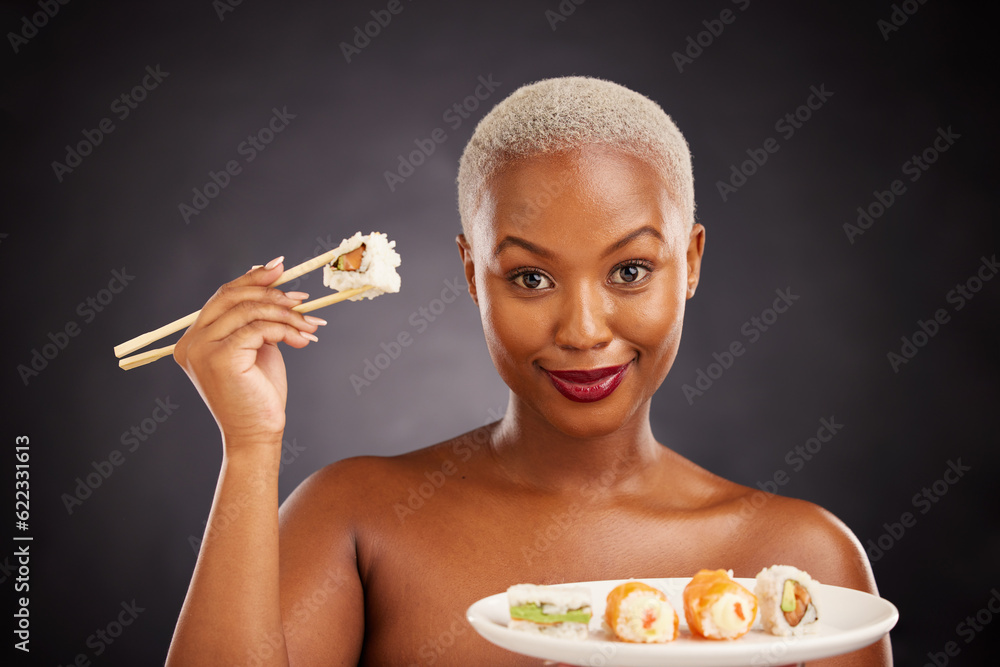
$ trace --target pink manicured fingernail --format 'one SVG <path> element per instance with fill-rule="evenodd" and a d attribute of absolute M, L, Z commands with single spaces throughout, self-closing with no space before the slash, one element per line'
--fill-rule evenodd
<path fill-rule="evenodd" d="M 297 300 L 304 300 L 308 298 L 309 294 L 304 292 L 298 291 L 285 292 L 285 295 L 289 298 Z"/>
<path fill-rule="evenodd" d="M 320 326 L 324 326 L 328 324 L 326 320 L 318 317 L 306 315 L 304 318 L 308 323 Z"/>
<path fill-rule="evenodd" d="M 266 264 L 264 268 L 270 270 L 274 268 L 283 262 L 285 256 L 279 256 Z"/>
<path fill-rule="evenodd" d="M 313 342 L 318 342 L 318 338 L 314 335 L 310 333 L 306 332 L 301 332 L 300 330 L 300 335 L 308 340 L 312 341 Z"/>

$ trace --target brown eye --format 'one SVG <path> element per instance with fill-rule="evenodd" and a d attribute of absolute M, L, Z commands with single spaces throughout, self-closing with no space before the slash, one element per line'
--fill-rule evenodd
<path fill-rule="evenodd" d="M 545 288 L 551 286 L 551 281 L 543 274 L 536 271 L 528 271 L 514 277 L 513 281 L 520 286 L 529 289 L 533 290 Z"/>
<path fill-rule="evenodd" d="M 641 281 L 650 271 L 644 266 L 632 264 L 619 267 L 612 272 L 611 282 L 619 284 L 628 284 Z"/>

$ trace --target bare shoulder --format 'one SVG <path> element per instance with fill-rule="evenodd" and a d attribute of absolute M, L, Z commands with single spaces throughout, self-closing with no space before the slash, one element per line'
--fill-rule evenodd
<path fill-rule="evenodd" d="M 391 544 L 393 533 L 400 525 L 393 513 L 394 495 L 413 484 L 412 480 L 443 456 L 439 447 L 433 447 L 396 457 L 365 456 L 346 459 L 328 465 L 309 476 L 281 505 L 279 518 L 281 604 L 289 655 L 293 664 L 357 664 L 362 654 L 365 632 L 365 581 L 378 557 L 378 545 Z M 330 640 L 332 626 L 337 626 L 336 642 Z"/>
<path fill-rule="evenodd" d="M 762 568 L 777 564 L 791 565 L 807 572 L 820 583 L 855 589 L 877 595 L 877 589 L 871 567 L 861 544 L 851 530 L 834 514 L 811 502 L 785 497 L 746 487 L 740 487 L 741 492 L 726 501 L 727 526 L 731 528 L 730 537 L 740 544 L 738 562 L 734 564 L 737 576 L 754 577 Z M 892 665 L 891 647 L 887 636 L 872 645 L 846 655 L 809 662 L 810 667 L 884 667 Z"/>
<path fill-rule="evenodd" d="M 862 546 L 851 530 L 834 514 L 816 504 L 807 501 L 770 494 L 757 490 L 747 489 L 747 493 L 739 499 L 736 512 L 737 522 L 743 540 L 762 567 L 779 563 L 793 565 L 807 571 L 815 578 L 823 583 L 852 588 L 875 594 L 877 590 L 871 568 Z"/>
<path fill-rule="evenodd" d="M 351 514 L 356 505 L 362 507 L 390 483 L 399 472 L 395 457 L 361 456 L 345 459 L 329 464 L 318 470 L 303 481 L 288 498 L 282 506 L 282 514 L 307 509 L 313 514 L 325 514 L 332 512 L 342 515 Z"/>
<path fill-rule="evenodd" d="M 804 570 L 821 583 L 855 589 L 877 595 L 878 593 L 871 567 L 861 544 L 851 530 L 837 517 L 826 509 L 810 502 L 768 494 L 769 500 L 767 509 L 761 511 L 757 527 L 763 537 L 757 544 L 760 553 L 770 555 L 775 563 L 783 562 Z M 809 663 L 811 667 L 885 667 L 893 664 L 890 642 L 887 635 L 873 645 L 852 653 Z"/>
<path fill-rule="evenodd" d="M 281 508 L 283 520 L 294 517 L 298 520 L 306 519 L 325 525 L 332 519 L 341 524 L 348 523 L 356 529 L 367 520 L 377 519 L 377 512 L 389 510 L 399 499 L 400 490 L 425 481 L 432 483 L 440 477 L 449 477 L 482 450 L 485 439 L 476 437 L 482 428 L 447 441 L 395 456 L 362 456 L 345 459 L 329 464 L 311 475 L 290 495 Z"/>

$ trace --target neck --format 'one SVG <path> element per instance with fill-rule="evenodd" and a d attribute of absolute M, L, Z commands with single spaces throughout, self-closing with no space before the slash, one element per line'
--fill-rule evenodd
<path fill-rule="evenodd" d="M 637 474 L 650 468 L 665 450 L 654 438 L 649 421 L 649 401 L 645 402 L 621 427 L 608 434 L 584 437 L 567 434 L 554 426 L 541 415 L 530 408 L 511 392 L 507 411 L 491 434 L 491 449 L 499 467 L 516 483 L 551 492 L 575 492 L 596 482 L 608 489 L 625 485 L 634 480 Z"/>

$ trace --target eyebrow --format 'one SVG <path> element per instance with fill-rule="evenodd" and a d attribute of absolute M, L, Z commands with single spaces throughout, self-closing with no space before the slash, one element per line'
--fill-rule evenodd
<path fill-rule="evenodd" d="M 554 256 L 551 252 L 532 243 L 520 237 L 512 236 L 508 235 L 498 243 L 494 251 L 494 257 L 497 257 L 505 249 L 509 247 L 516 246 L 521 247 L 535 254 L 550 260 Z"/>
<path fill-rule="evenodd" d="M 626 246 L 633 241 L 640 237 L 649 235 L 654 237 L 662 243 L 667 242 L 661 232 L 651 225 L 647 225 L 635 230 L 613 244 L 602 254 L 603 258 Z"/>
<path fill-rule="evenodd" d="M 507 248 L 514 246 L 520 247 L 532 253 L 547 259 L 553 259 L 553 253 L 520 237 L 508 235 L 498 243 L 494 250 L 494 258 Z M 631 232 L 611 245 L 602 254 L 603 258 L 626 246 L 633 241 L 642 236 L 652 236 L 658 239 L 661 243 L 665 243 L 665 238 L 659 230 L 649 225 L 646 225 Z"/>

